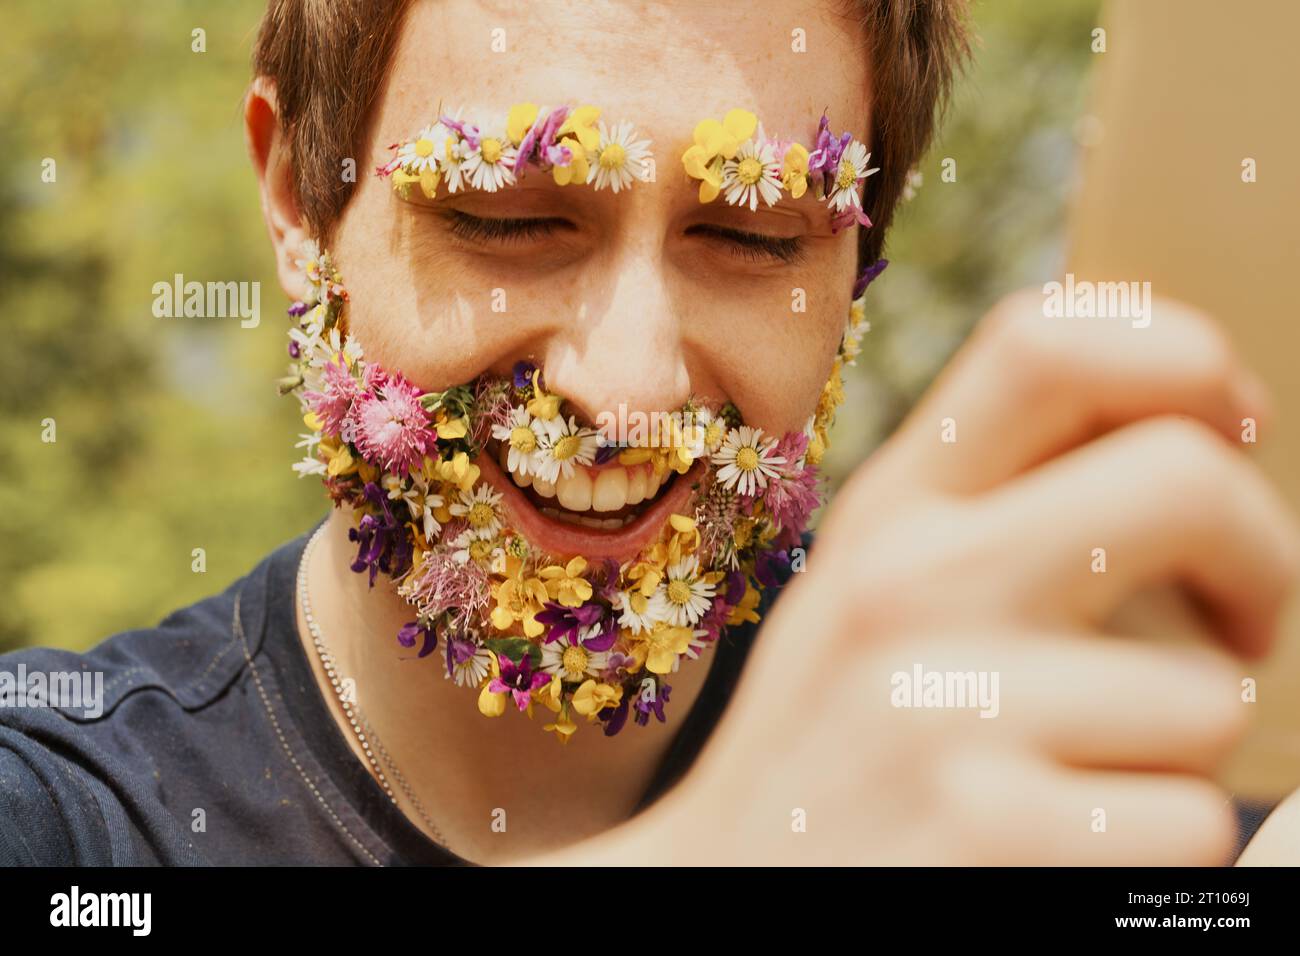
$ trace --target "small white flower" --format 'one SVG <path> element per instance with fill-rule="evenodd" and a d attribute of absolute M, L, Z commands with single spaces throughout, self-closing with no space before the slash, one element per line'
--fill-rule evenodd
<path fill-rule="evenodd" d="M 592 183 L 597 191 L 607 186 L 615 193 L 630 186 L 634 180 L 645 181 L 647 162 L 650 156 L 650 140 L 633 140 L 634 130 L 631 122 L 623 121 L 609 130 L 603 120 L 598 123 L 599 145 L 589 167 L 587 182 Z"/>
<path fill-rule="evenodd" d="M 421 130 L 415 139 L 401 144 L 397 156 L 403 170 L 409 174 L 418 174 L 426 170 L 434 170 L 445 159 L 447 141 L 456 138 L 456 133 L 438 121 Z"/>
<path fill-rule="evenodd" d="M 674 627 L 694 626 L 710 608 L 716 586 L 704 580 L 699 570 L 697 556 L 690 555 L 667 568 L 665 578 L 658 586 L 649 603 L 649 614 L 655 621 L 662 621 Z"/>
<path fill-rule="evenodd" d="M 649 599 L 638 590 L 628 592 L 620 591 L 615 594 L 612 604 L 613 608 L 620 612 L 619 625 L 635 634 L 652 631 L 654 619 L 649 612 Z"/>
<path fill-rule="evenodd" d="M 773 466 L 786 463 L 784 457 L 773 455 L 775 440 L 763 441 L 763 433 L 761 429 L 743 425 L 729 431 L 720 449 L 712 457 L 712 463 L 720 466 L 715 479 L 726 488 L 734 489 L 741 495 L 752 496 L 766 487 L 768 477 L 777 477 L 777 472 Z"/>
<path fill-rule="evenodd" d="M 832 191 L 827 198 L 830 206 L 836 213 L 842 212 L 851 206 L 861 209 L 861 199 L 859 187 L 862 180 L 879 171 L 879 168 L 868 168 L 870 154 L 863 143 L 854 139 L 842 153 Z"/>
<path fill-rule="evenodd" d="M 537 467 L 536 461 L 539 444 L 538 433 L 534 430 L 532 417 L 524 406 L 514 406 L 505 424 L 492 425 L 492 437 L 507 444 L 507 469 L 520 476 L 536 475 Z"/>
<path fill-rule="evenodd" d="M 535 461 L 535 474 L 546 482 L 555 483 L 561 474 L 565 477 L 573 476 L 575 465 L 592 465 L 599 448 L 599 434 L 592 429 L 578 426 L 573 415 L 566 421 L 561 415 L 545 423 L 535 419 L 533 426 L 540 439 Z"/>
<path fill-rule="evenodd" d="M 480 134 L 477 146 L 469 147 L 462 171 L 472 187 L 476 189 L 492 192 L 515 183 L 513 168 L 518 150 L 511 145 L 505 134 L 494 132 Z"/>
<path fill-rule="evenodd" d="M 547 673 L 560 675 L 563 680 L 577 681 L 586 676 L 598 677 L 608 664 L 609 653 L 591 651 L 581 646 L 581 641 L 589 638 L 592 629 L 583 629 L 579 634 L 579 641 L 575 644 L 566 636 L 542 645 L 542 670 Z"/>
<path fill-rule="evenodd" d="M 760 198 L 768 207 L 779 201 L 781 192 L 782 165 L 776 159 L 772 144 L 763 141 L 761 128 L 758 138 L 749 140 L 741 146 L 734 158 L 726 161 L 723 166 L 722 187 L 727 202 L 733 205 L 748 205 L 752 212 L 756 210 Z"/>
<path fill-rule="evenodd" d="M 452 673 L 444 675 L 454 679 L 457 686 L 467 686 L 476 687 L 480 685 L 490 672 L 491 660 L 491 653 L 485 648 L 480 647 L 476 649 L 475 653 L 465 661 L 452 663 Z"/>
<path fill-rule="evenodd" d="M 502 522 L 498 508 L 502 496 L 493 490 L 486 482 L 482 482 L 472 491 L 460 491 L 459 500 L 450 506 L 450 510 L 453 515 L 465 518 L 469 525 L 467 532 L 474 537 L 485 540 L 491 540 L 501 532 Z"/>

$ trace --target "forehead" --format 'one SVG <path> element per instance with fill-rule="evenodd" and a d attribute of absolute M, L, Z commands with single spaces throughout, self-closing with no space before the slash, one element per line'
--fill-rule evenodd
<path fill-rule="evenodd" d="M 832 127 L 867 139 L 869 96 L 865 43 L 859 27 L 844 15 L 843 0 L 713 0 L 707 3 L 672 0 L 537 0 L 523 4 L 482 0 L 416 0 L 407 16 L 380 109 L 377 139 L 384 144 L 410 135 L 433 118 L 440 104 L 448 112 L 464 105 L 466 119 L 503 117 L 510 104 L 527 101 L 547 106 L 592 103 L 611 121 L 629 120 L 661 150 L 688 142 L 696 121 L 742 107 L 755 113 L 770 135 L 810 142 L 823 110 L 828 110 Z"/>

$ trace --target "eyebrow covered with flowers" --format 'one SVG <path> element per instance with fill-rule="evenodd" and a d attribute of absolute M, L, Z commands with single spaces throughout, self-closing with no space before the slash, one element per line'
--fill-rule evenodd
<path fill-rule="evenodd" d="M 441 185 L 449 195 L 472 189 L 491 193 L 517 184 L 529 168 L 550 174 L 557 185 L 588 185 L 597 190 L 608 189 L 616 193 L 652 176 L 651 140 L 642 138 L 627 120 L 606 124 L 598 107 L 587 105 L 546 108 L 530 102 L 512 105 L 504 119 L 473 120 L 462 117 L 463 109 L 441 115 L 411 138 L 392 144 L 393 158 L 376 169 L 377 175 L 390 177 L 394 190 L 405 197 L 415 188 L 427 199 L 435 198 Z"/>
<path fill-rule="evenodd" d="M 811 149 L 795 140 L 768 136 L 755 114 L 742 109 L 732 109 L 722 120 L 705 119 L 695 126 L 692 145 L 680 157 L 687 176 L 699 181 L 698 193 L 701 204 L 715 201 L 721 195 L 730 205 L 745 206 L 756 212 L 759 202 L 772 207 L 786 195 L 795 200 L 810 192 L 818 200 L 826 203 L 830 211 L 833 231 L 855 223 L 869 228 L 872 224 L 863 209 L 861 192 L 864 181 L 880 169 L 869 167 L 870 151 L 847 131 L 832 135 L 828 117 L 823 113 Z"/>

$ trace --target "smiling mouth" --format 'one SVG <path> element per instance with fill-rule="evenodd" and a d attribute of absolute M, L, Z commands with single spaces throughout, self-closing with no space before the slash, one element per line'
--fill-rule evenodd
<path fill-rule="evenodd" d="M 493 439 L 478 462 L 484 476 L 503 497 L 503 505 L 516 528 L 542 549 L 565 558 L 581 555 L 596 559 L 610 558 L 622 562 L 649 544 L 672 514 L 684 512 L 687 499 L 702 470 L 704 462 L 698 462 L 683 476 L 668 470 L 659 478 L 650 463 L 626 467 L 615 462 L 594 466 L 573 465 L 569 475 L 560 474 L 554 483 L 509 469 L 507 445 Z"/>

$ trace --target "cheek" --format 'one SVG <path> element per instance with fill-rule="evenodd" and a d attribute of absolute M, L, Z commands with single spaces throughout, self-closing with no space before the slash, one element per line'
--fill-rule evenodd
<path fill-rule="evenodd" d="M 839 248 L 832 248 L 811 268 L 802 270 L 786 282 L 734 283 L 711 294 L 707 302 L 698 301 L 691 310 L 702 318 L 700 327 L 708 331 L 695 342 L 720 386 L 739 408 L 746 421 L 777 433 L 801 429 L 814 411 L 831 371 L 849 316 L 851 301 L 851 260 L 844 261 Z"/>

